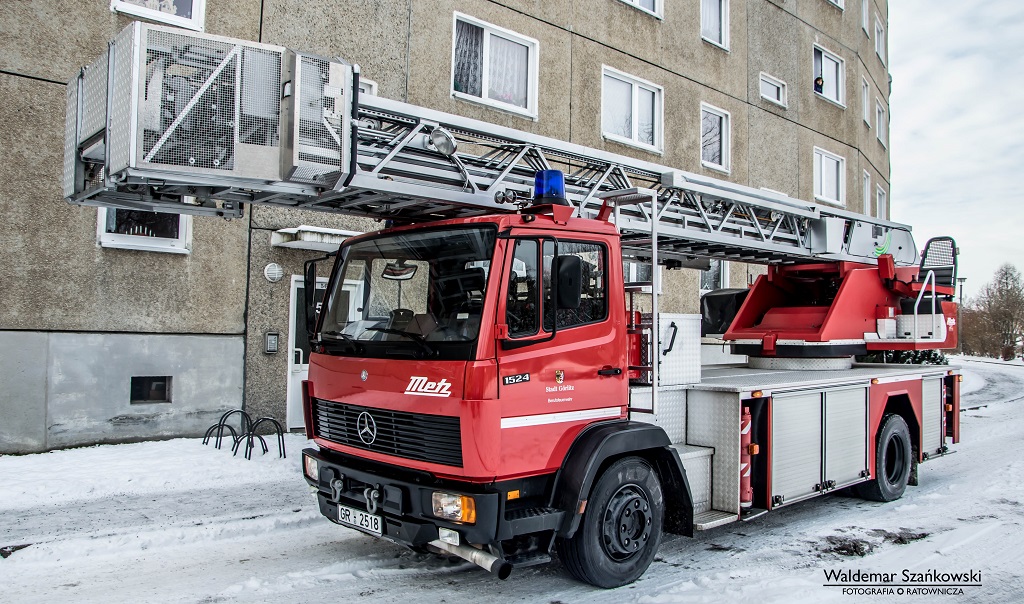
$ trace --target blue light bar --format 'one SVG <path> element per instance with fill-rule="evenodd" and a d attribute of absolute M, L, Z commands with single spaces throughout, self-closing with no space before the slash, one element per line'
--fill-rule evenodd
<path fill-rule="evenodd" d="M 565 195 L 564 173 L 559 170 L 543 170 L 537 172 L 535 176 L 534 204 L 539 205 L 544 204 L 569 205 Z"/>

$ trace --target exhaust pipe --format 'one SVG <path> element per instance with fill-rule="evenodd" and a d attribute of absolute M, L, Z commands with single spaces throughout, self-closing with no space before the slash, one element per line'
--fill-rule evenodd
<path fill-rule="evenodd" d="M 508 578 L 512 571 L 512 565 L 506 561 L 482 550 L 464 545 L 453 545 L 437 539 L 426 544 L 437 549 L 459 557 L 480 567 L 496 575 L 499 579 L 504 580 Z"/>

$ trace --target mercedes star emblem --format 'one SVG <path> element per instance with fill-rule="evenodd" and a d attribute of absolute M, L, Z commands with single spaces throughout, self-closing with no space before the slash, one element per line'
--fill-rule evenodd
<path fill-rule="evenodd" d="M 362 381 L 366 381 L 368 378 L 368 371 L 364 369 L 365 370 L 361 370 L 360 377 Z"/>
<path fill-rule="evenodd" d="M 358 435 L 361 441 L 366 445 L 370 445 L 375 441 L 377 434 L 377 429 L 375 421 L 368 412 L 362 412 L 357 418 L 356 426 Z"/>

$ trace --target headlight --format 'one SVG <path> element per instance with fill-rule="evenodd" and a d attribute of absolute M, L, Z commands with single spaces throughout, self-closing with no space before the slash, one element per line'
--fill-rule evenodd
<path fill-rule="evenodd" d="M 432 513 L 436 517 L 448 520 L 470 524 L 474 524 L 476 517 L 475 500 L 471 497 L 463 495 L 440 492 L 433 492 L 432 497 Z"/>
<path fill-rule="evenodd" d="M 314 481 L 318 481 L 318 463 L 316 459 L 309 456 L 304 456 L 304 474 L 310 479 Z"/>

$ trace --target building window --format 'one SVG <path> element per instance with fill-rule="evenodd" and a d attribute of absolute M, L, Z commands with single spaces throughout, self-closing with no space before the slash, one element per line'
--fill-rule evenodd
<path fill-rule="evenodd" d="M 863 173 L 863 210 L 866 215 L 872 215 L 871 208 L 871 178 L 869 172 L 865 170 Z"/>
<path fill-rule="evenodd" d="M 172 392 L 171 388 L 172 380 L 172 376 L 132 376 L 130 379 L 130 404 L 170 403 Z"/>
<path fill-rule="evenodd" d="M 875 23 L 875 33 L 874 45 L 876 54 L 884 66 L 886 60 L 885 37 L 884 26 L 876 14 Z"/>
<path fill-rule="evenodd" d="M 478 102 L 534 118 L 537 114 L 538 41 L 481 21 L 456 13 L 454 27 L 452 96 Z"/>
<path fill-rule="evenodd" d="M 871 0 L 861 0 L 861 14 L 862 28 L 865 34 L 870 37 L 869 26 L 869 17 Z"/>
<path fill-rule="evenodd" d="M 727 288 L 729 281 L 729 270 L 728 261 L 713 259 L 710 262 L 710 268 L 707 270 L 700 271 L 700 296 L 715 290 Z"/>
<path fill-rule="evenodd" d="M 887 145 L 887 125 L 886 112 L 878 99 L 876 99 L 876 135 L 878 139 L 884 146 Z"/>
<path fill-rule="evenodd" d="M 814 193 L 817 200 L 840 205 L 845 205 L 845 158 L 831 153 L 815 146 L 814 151 Z"/>
<path fill-rule="evenodd" d="M 844 0 L 825 0 L 829 3 L 841 9 L 844 9 Z"/>
<path fill-rule="evenodd" d="M 629 5 L 651 14 L 659 18 L 661 18 L 663 14 L 663 0 L 620 0 Z"/>
<path fill-rule="evenodd" d="M 838 56 L 818 46 L 814 46 L 813 57 L 814 79 L 814 93 L 840 105 L 844 104 L 844 91 L 845 65 L 843 60 Z"/>
<path fill-rule="evenodd" d="M 866 79 L 862 79 L 862 106 L 863 120 L 870 129 L 871 123 L 870 98 L 870 85 Z"/>
<path fill-rule="evenodd" d="M 702 103 L 701 108 L 701 157 L 702 165 L 708 168 L 725 172 L 730 171 L 730 115 L 727 111 Z"/>
<path fill-rule="evenodd" d="M 643 262 L 635 260 L 623 260 L 624 281 L 627 286 L 640 286 L 642 292 L 651 294 L 654 277 L 651 264 L 647 262 Z M 662 293 L 661 286 L 663 282 L 662 273 L 662 267 L 658 266 L 659 282 L 659 294 Z"/>
<path fill-rule="evenodd" d="M 884 189 L 878 185 L 876 193 L 876 214 L 878 218 L 888 219 L 887 195 Z"/>
<path fill-rule="evenodd" d="M 729 0 L 701 0 L 701 34 L 703 39 L 727 50 L 729 46 Z"/>
<path fill-rule="evenodd" d="M 186 254 L 190 253 L 191 241 L 192 219 L 191 215 L 183 215 L 108 208 L 99 208 L 97 234 L 99 244 L 103 247 Z"/>
<path fill-rule="evenodd" d="M 205 0 L 112 0 L 110 6 L 112 12 L 127 14 L 146 19 L 198 31 L 204 31 Z"/>
<path fill-rule="evenodd" d="M 761 71 L 759 78 L 760 97 L 783 107 L 787 107 L 787 86 L 785 82 Z"/>
<path fill-rule="evenodd" d="M 662 145 L 662 87 L 629 75 L 604 65 L 602 83 L 602 131 L 605 138 L 622 143 L 660 152 Z"/>

